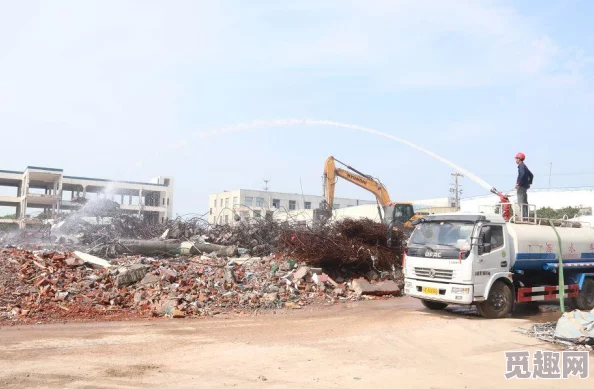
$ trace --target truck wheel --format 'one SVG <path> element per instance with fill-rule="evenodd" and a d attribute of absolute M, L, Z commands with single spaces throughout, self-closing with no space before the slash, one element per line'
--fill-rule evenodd
<path fill-rule="evenodd" d="M 575 305 L 579 310 L 588 311 L 592 310 L 594 307 L 594 279 L 590 278 L 586 278 L 580 291 L 578 297 L 574 298 L 573 301 Z"/>
<path fill-rule="evenodd" d="M 511 288 L 505 283 L 497 281 L 492 286 L 487 300 L 476 304 L 477 309 L 481 316 L 491 319 L 502 318 L 507 316 L 512 311 L 513 305 L 513 294 Z"/>
<path fill-rule="evenodd" d="M 444 303 L 426 300 L 422 300 L 422 304 L 427 308 L 431 310 L 441 310 L 445 309 L 448 305 L 447 303 Z"/>

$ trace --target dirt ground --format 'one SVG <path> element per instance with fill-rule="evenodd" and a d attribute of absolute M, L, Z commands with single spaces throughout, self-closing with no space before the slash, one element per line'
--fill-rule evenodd
<path fill-rule="evenodd" d="M 206 319 L 38 325 L 10 327 L 0 327 L 0 388 L 11 388 L 307 388 L 540 388 L 591 387 L 594 382 L 594 373 L 584 382 L 574 377 L 568 380 L 505 380 L 505 351 L 556 350 L 553 346 L 514 332 L 513 328 L 530 326 L 533 322 L 555 320 L 559 313 L 541 313 L 528 308 L 510 319 L 485 320 L 465 308 L 436 313 L 427 311 L 416 299 L 405 298 L 342 304 L 334 307 L 290 311 L 246 317 L 231 316 Z M 594 358 L 590 357 L 590 371 L 594 366 Z"/>

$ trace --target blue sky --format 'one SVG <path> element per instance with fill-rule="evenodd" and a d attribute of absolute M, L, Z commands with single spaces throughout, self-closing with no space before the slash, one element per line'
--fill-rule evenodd
<path fill-rule="evenodd" d="M 0 2 L 0 126 L 6 142 L 0 157 L 0 169 L 21 170 L 28 165 L 59 167 L 67 174 L 142 181 L 160 174 L 175 178 L 175 213 L 206 212 L 208 193 L 239 188 L 261 188 L 268 178 L 270 190 L 322 194 L 321 177 L 326 156 L 331 155 L 383 180 L 394 200 L 447 197 L 452 168 L 403 145 L 374 135 L 324 126 L 273 126 L 203 138 L 201 132 L 254 121 L 293 118 L 329 120 L 369 127 L 409 140 L 452 160 L 502 190 L 512 189 L 517 171 L 513 157 L 518 150 L 527 153 L 527 164 L 535 175 L 534 187 L 548 187 L 549 163 L 553 163 L 552 187 L 594 186 L 594 164 L 592 118 L 594 110 L 594 29 L 591 25 L 594 3 L 587 1 L 314 1 L 116 1 Z M 339 182 L 336 196 L 372 199 L 370 194 L 350 184 Z M 465 178 L 464 195 L 484 194 L 486 190 Z"/>

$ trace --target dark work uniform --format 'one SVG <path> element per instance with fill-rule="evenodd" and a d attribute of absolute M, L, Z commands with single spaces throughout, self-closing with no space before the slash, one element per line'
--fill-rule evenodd
<path fill-rule="evenodd" d="M 522 206 L 522 217 L 528 217 L 528 205 L 527 191 L 532 183 L 533 179 L 533 175 L 526 165 L 522 161 L 518 166 L 518 175 L 517 182 L 518 186 L 517 190 L 518 204 Z"/>

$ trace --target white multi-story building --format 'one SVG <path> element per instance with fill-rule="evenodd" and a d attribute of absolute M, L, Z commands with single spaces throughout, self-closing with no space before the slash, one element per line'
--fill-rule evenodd
<path fill-rule="evenodd" d="M 209 223 L 228 224 L 238 217 L 242 219 L 257 218 L 278 212 L 301 211 L 308 211 L 319 208 L 324 200 L 323 196 L 310 195 L 252 190 L 238 189 L 240 190 L 226 191 L 209 195 Z M 334 198 L 334 209 L 340 209 L 365 204 L 375 204 L 375 201 L 341 198 Z"/>
<path fill-rule="evenodd" d="M 528 201 L 538 209 L 544 207 L 549 207 L 556 209 L 567 207 L 581 208 L 576 220 L 588 222 L 594 227 L 594 219 L 592 215 L 594 207 L 594 187 L 579 187 L 572 188 L 530 189 L 528 193 Z M 334 211 L 333 215 L 335 219 L 352 218 L 369 218 L 377 221 L 381 221 L 376 205 L 367 204 L 355 207 L 343 208 Z M 455 211 L 450 208 L 451 203 L 447 197 L 418 200 L 410 200 L 416 212 L 440 213 Z M 462 198 L 460 204 L 462 212 L 480 212 L 486 206 L 494 206 L 499 202 L 499 198 L 493 194 L 489 194 L 481 196 Z M 312 211 L 292 211 L 284 213 L 274 214 L 275 219 L 282 220 L 304 222 L 311 222 L 315 219 Z M 510 201 L 515 203 L 517 200 L 514 191 L 512 191 Z M 571 218 L 577 215 L 566 215 Z"/>
<path fill-rule="evenodd" d="M 104 198 L 112 200 L 118 203 L 121 210 L 137 214 L 152 223 L 159 223 L 171 218 L 173 206 L 173 179 L 168 177 L 158 177 L 149 182 L 140 182 L 120 181 L 83 177 L 65 176 L 62 169 L 29 166 L 23 172 L 0 170 L 0 201 L 0 206 L 14 209 L 13 218 L 1 218 L 0 222 L 9 223 L 18 223 L 22 226 L 36 220 L 28 217 L 30 209 L 38 209 L 49 217 L 53 217 L 62 211 L 70 211 L 78 209 L 82 204 L 75 199 L 83 198 L 90 200 L 97 198 Z"/>

